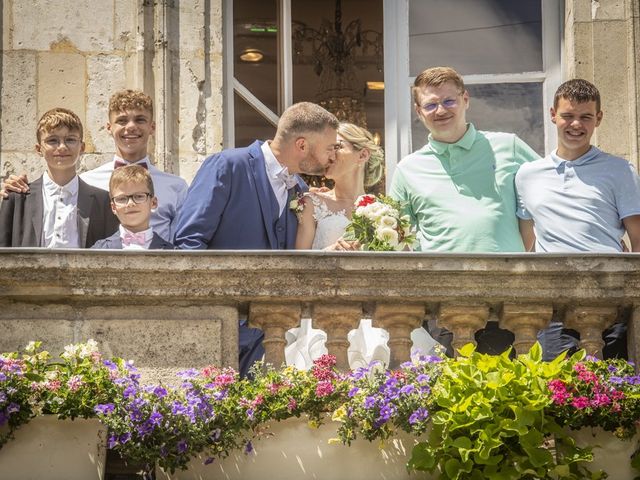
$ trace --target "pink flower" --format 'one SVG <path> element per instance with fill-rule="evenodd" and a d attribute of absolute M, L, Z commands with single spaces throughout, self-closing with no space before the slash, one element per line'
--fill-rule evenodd
<path fill-rule="evenodd" d="M 67 381 L 67 385 L 72 392 L 74 392 L 78 390 L 84 383 L 81 376 L 77 375 L 74 376 L 73 376 Z"/>
<path fill-rule="evenodd" d="M 314 366 L 311 370 L 312 375 L 318 380 L 321 381 L 327 381 L 332 379 L 336 376 L 334 372 L 328 369 L 322 368 L 320 368 L 316 366 Z"/>
<path fill-rule="evenodd" d="M 292 397 L 290 397 L 289 400 L 287 407 L 287 408 L 290 412 L 296 409 L 297 407 L 297 401 Z"/>
<path fill-rule="evenodd" d="M 45 383 L 45 388 L 50 391 L 57 391 L 61 386 L 61 382 L 58 380 L 50 380 Z"/>
<path fill-rule="evenodd" d="M 326 368 L 330 368 L 336 365 L 336 358 L 334 355 L 326 354 L 325 354 L 313 361 L 315 367 L 316 366 Z"/>
<path fill-rule="evenodd" d="M 572 406 L 576 408 L 577 409 L 583 409 L 588 407 L 590 403 L 588 398 L 584 397 L 585 396 L 581 396 L 573 399 L 572 404 Z"/>
<path fill-rule="evenodd" d="M 232 374 L 226 373 L 224 373 L 219 375 L 214 379 L 213 383 L 218 387 L 222 387 L 226 386 L 235 382 L 235 376 Z"/>
<path fill-rule="evenodd" d="M 250 404 L 254 407 L 262 404 L 264 400 L 264 396 L 263 395 L 259 395 L 253 400 L 254 401 Z"/>
<path fill-rule="evenodd" d="M 318 397 L 322 397 L 327 396 L 333 393 L 334 391 L 334 387 L 332 383 L 328 381 L 320 381 L 316 387 L 316 394 Z"/>
<path fill-rule="evenodd" d="M 211 378 L 219 374 L 220 370 L 216 367 L 212 365 L 211 365 L 204 367 L 202 370 L 202 375 L 207 378 Z"/>
<path fill-rule="evenodd" d="M 611 404 L 611 399 L 605 394 L 601 394 L 597 393 L 596 392 L 595 397 L 592 401 L 592 406 L 596 407 L 605 406 Z"/>
<path fill-rule="evenodd" d="M 282 384 L 276 383 L 271 383 L 267 387 L 270 394 L 275 394 L 282 388 Z"/>

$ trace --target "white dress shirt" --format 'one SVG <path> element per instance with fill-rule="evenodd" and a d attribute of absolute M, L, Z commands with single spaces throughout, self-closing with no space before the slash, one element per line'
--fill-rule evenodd
<path fill-rule="evenodd" d="M 48 248 L 79 248 L 79 235 L 77 219 L 78 187 L 78 176 L 75 177 L 63 187 L 54 182 L 45 170 L 43 177 L 42 189 L 43 199 L 43 225 L 41 241 L 41 246 Z"/>
<path fill-rule="evenodd" d="M 283 175 L 289 175 L 287 167 L 282 166 L 275 156 L 270 148 L 269 143 L 265 141 L 261 147 L 265 160 L 266 173 L 275 196 L 278 202 L 279 208 L 279 214 L 281 215 L 287 203 L 288 197 L 288 190 L 285 181 L 282 179 Z"/>
<path fill-rule="evenodd" d="M 155 195 L 158 200 L 158 207 L 151 211 L 150 224 L 160 237 L 171 242 L 175 231 L 175 221 L 186 196 L 188 186 L 185 180 L 178 176 L 163 172 L 150 163 L 149 158 L 145 157 L 134 164 L 146 164 L 153 180 Z M 114 168 L 116 160 L 123 160 L 114 155 L 114 160 L 80 175 L 80 179 L 93 186 L 108 191 L 110 178 Z"/>
<path fill-rule="evenodd" d="M 151 227 L 137 234 L 134 234 L 120 224 L 119 229 L 120 236 L 122 243 L 122 250 L 148 250 L 152 241 L 153 237 L 153 228 Z M 128 235 L 144 235 L 144 244 L 140 245 L 132 243 L 128 245 L 125 245 L 126 240 L 124 239 Z"/>

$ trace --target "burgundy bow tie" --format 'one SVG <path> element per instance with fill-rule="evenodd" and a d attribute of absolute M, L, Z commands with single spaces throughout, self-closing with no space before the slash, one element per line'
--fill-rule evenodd
<path fill-rule="evenodd" d="M 148 166 L 146 162 L 138 163 L 130 163 L 123 160 L 117 159 L 115 161 L 114 169 L 117 169 L 124 166 L 135 165 L 137 165 L 144 168 L 144 169 L 148 169 Z"/>
<path fill-rule="evenodd" d="M 123 247 L 124 246 L 137 245 L 145 247 L 145 233 L 143 232 L 134 233 L 130 232 L 126 232 L 122 238 Z"/>

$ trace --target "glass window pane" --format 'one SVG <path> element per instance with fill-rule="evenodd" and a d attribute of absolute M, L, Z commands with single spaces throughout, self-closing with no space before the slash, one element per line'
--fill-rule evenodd
<path fill-rule="evenodd" d="M 542 100 L 542 83 L 510 83 L 506 84 L 492 84 L 466 85 L 470 95 L 470 105 L 466 115 L 468 121 L 473 123 L 478 130 L 508 132 L 515 133 L 536 151 L 541 156 L 545 154 L 544 141 L 544 110 Z M 412 150 L 416 150 L 425 144 L 427 140 L 427 131 L 412 109 Z"/>
<path fill-rule="evenodd" d="M 277 24 L 278 0 L 233 0 L 234 14 L 234 76 L 239 81 L 255 96 L 275 113 L 278 114 L 278 97 L 277 64 L 278 60 L 277 35 Z"/>
<path fill-rule="evenodd" d="M 462 74 L 488 74 L 542 71 L 542 45 L 541 0 L 411 0 L 409 18 L 410 46 L 410 76 L 415 76 L 428 67 L 443 65 L 452 67 Z"/>
<path fill-rule="evenodd" d="M 242 147 L 248 146 L 256 140 L 268 140 L 273 138 L 275 134 L 276 128 L 236 93 L 234 93 L 234 110 L 235 132 L 235 147 Z"/>

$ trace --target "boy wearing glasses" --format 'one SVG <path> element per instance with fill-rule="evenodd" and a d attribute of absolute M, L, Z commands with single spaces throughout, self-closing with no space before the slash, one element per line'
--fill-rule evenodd
<path fill-rule="evenodd" d="M 91 248 L 102 249 L 145 250 L 152 249 L 175 249 L 174 245 L 166 241 L 156 233 L 150 225 L 150 218 L 152 210 L 158 207 L 158 201 L 154 194 L 154 188 L 152 179 L 147 169 L 139 165 L 128 165 L 115 170 L 111 176 L 109 184 L 109 190 L 111 197 L 111 209 L 121 223 L 118 231 L 108 238 L 99 241 Z"/>
<path fill-rule="evenodd" d="M 72 111 L 62 108 L 55 108 L 46 112 L 38 122 L 36 151 L 47 162 L 46 170 L 42 176 L 31 183 L 25 193 L 11 192 L 0 207 L 0 247 L 86 248 L 117 230 L 117 220 L 110 210 L 108 193 L 89 185 L 77 176 L 76 167 L 80 155 L 84 152 L 83 129 L 80 119 Z"/>

